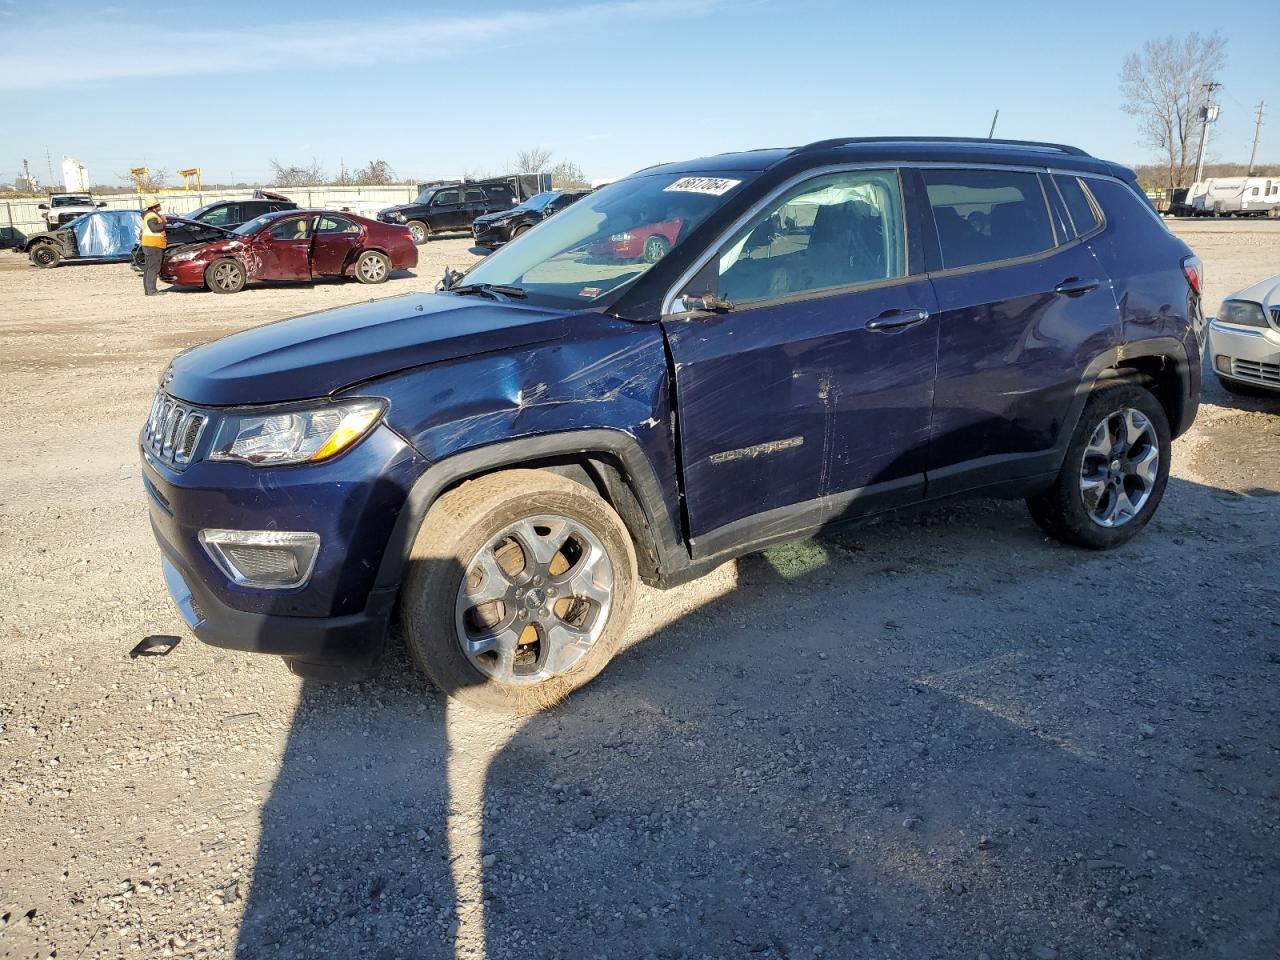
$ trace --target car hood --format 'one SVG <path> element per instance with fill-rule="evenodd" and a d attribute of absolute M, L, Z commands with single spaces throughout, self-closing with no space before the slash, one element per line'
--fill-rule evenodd
<path fill-rule="evenodd" d="M 506 210 L 482 215 L 476 218 L 474 222 L 479 224 L 486 225 L 495 223 L 518 216 L 525 211 L 517 212 L 513 209 Z"/>
<path fill-rule="evenodd" d="M 570 312 L 454 295 L 414 293 L 296 317 L 247 330 L 179 354 L 165 375 L 164 385 L 172 395 L 195 404 L 212 406 L 268 404 L 328 396 L 354 384 L 425 364 L 555 340 L 564 337 Z"/>
<path fill-rule="evenodd" d="M 378 214 L 390 214 L 407 211 L 413 209 L 419 208 L 421 205 L 414 203 L 405 203 L 382 208 Z"/>

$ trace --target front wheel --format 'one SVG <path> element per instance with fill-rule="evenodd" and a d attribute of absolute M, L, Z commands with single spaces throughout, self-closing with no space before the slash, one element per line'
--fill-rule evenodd
<path fill-rule="evenodd" d="M 42 242 L 30 247 L 29 254 L 30 262 L 38 268 L 52 268 L 58 266 L 62 258 L 61 253 L 53 243 Z"/>
<path fill-rule="evenodd" d="M 1086 403 L 1070 443 L 1060 472 L 1050 489 L 1026 500 L 1033 519 L 1046 533 L 1068 544 L 1095 549 L 1106 549 L 1126 543 L 1148 523 L 1164 494 L 1170 465 L 1171 437 L 1167 417 L 1159 401 L 1144 387 L 1129 384 L 1104 387 L 1094 392 Z"/>
<path fill-rule="evenodd" d="M 224 294 L 236 293 L 243 289 L 247 280 L 244 268 L 236 259 L 225 258 L 216 261 L 208 266 L 205 271 L 205 278 L 206 286 L 215 293 Z"/>
<path fill-rule="evenodd" d="M 361 283 L 374 284 L 385 282 L 388 278 L 391 267 L 389 259 L 382 253 L 375 251 L 368 251 L 361 255 L 357 261 L 354 272 L 356 277 Z"/>
<path fill-rule="evenodd" d="M 411 237 L 412 242 L 416 245 L 421 245 L 427 242 L 430 236 L 431 231 L 429 227 L 425 222 L 416 221 L 409 221 L 406 225 Z"/>
<path fill-rule="evenodd" d="M 414 543 L 401 601 L 407 646 L 419 666 L 442 692 L 486 709 L 521 714 L 552 706 L 593 678 L 611 659 L 625 630 L 635 592 L 636 559 L 628 531 L 614 510 L 591 489 L 558 475 L 536 470 L 512 470 L 469 481 L 441 497 L 429 512 Z"/>

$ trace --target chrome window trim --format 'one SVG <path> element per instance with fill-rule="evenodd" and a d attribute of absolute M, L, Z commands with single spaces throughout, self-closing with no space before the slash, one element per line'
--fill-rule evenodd
<path fill-rule="evenodd" d="M 926 282 L 929 276 L 926 272 L 879 280 L 873 280 L 839 286 L 799 292 L 780 297 L 747 301 L 740 306 L 735 303 L 733 314 L 743 314 L 760 309 L 813 300 L 831 298 L 914 283 Z M 669 319 L 684 319 L 706 311 L 692 310 L 664 315 Z"/>
<path fill-rule="evenodd" d="M 1049 174 L 1076 239 L 1082 241 L 1089 239 L 1103 231 L 1107 224 L 1106 216 L 1101 206 L 1081 178 L 1079 172 L 1054 171 L 1050 169 Z M 1094 227 L 1081 235 L 1056 179 L 1060 176 L 1070 177 L 1077 180 L 1085 196 L 1095 215 L 1096 223 Z"/>

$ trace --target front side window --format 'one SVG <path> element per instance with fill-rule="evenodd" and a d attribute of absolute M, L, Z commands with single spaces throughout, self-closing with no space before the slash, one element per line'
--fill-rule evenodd
<path fill-rule="evenodd" d="M 734 305 L 903 277 L 907 271 L 901 194 L 898 177 L 894 171 L 851 171 L 817 177 L 790 190 L 753 219 L 726 245 L 719 258 L 719 295 Z"/>
<path fill-rule="evenodd" d="M 431 202 L 431 206 L 441 206 L 445 205 L 456 204 L 460 202 L 460 192 L 457 190 L 443 190 L 436 193 Z"/>
<path fill-rule="evenodd" d="M 1062 175 L 1055 175 L 1054 179 L 1070 215 L 1077 236 L 1082 236 L 1089 233 L 1100 224 L 1100 220 L 1080 179 Z"/>
<path fill-rule="evenodd" d="M 309 217 L 286 217 L 278 220 L 271 226 L 269 233 L 273 238 L 281 240 L 304 240 L 309 238 L 310 234 Z"/>
<path fill-rule="evenodd" d="M 465 277 L 464 285 L 483 284 L 519 287 L 530 300 L 553 304 L 597 308 L 611 304 L 633 283 L 680 244 L 713 212 L 734 197 L 758 174 L 734 170 L 723 175 L 639 174 L 616 182 L 575 202 L 515 244 L 505 246 L 476 265 Z"/>
<path fill-rule="evenodd" d="M 1038 177 L 1031 173 L 1001 170 L 924 170 L 923 174 L 938 235 L 944 270 L 1029 256 L 1051 249 L 1055 244 L 1048 208 Z"/>
<path fill-rule="evenodd" d="M 234 222 L 231 218 L 232 208 L 231 204 L 223 204 L 212 207 L 200 216 L 200 220 L 205 223 L 216 226 L 225 226 L 229 223 Z"/>

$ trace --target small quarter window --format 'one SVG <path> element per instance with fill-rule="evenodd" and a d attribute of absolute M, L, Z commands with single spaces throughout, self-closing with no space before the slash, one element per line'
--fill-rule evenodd
<path fill-rule="evenodd" d="M 1089 233 L 1099 225 L 1100 221 L 1085 187 L 1079 178 L 1060 175 L 1055 175 L 1054 179 L 1069 212 L 1077 236 L 1082 236 Z"/>
<path fill-rule="evenodd" d="M 906 275 L 902 204 L 897 173 L 890 171 L 852 171 L 817 177 L 790 190 L 747 225 L 724 249 L 719 260 L 719 295 L 737 304 L 896 278 Z"/>
<path fill-rule="evenodd" d="M 924 170 L 923 174 L 938 234 L 944 270 L 1034 255 L 1054 247 L 1054 236 L 1045 199 L 1038 177 L 1030 173 L 1001 170 Z"/>

